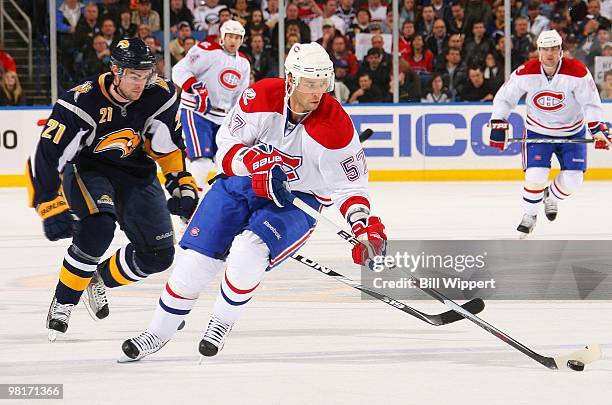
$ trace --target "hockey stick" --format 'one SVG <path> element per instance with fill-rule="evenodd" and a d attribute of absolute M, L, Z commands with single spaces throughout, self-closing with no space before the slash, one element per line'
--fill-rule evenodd
<path fill-rule="evenodd" d="M 294 259 L 311 268 L 329 276 L 339 281 L 379 300 L 389 305 L 432 325 L 437 326 L 449 324 L 463 319 L 463 317 L 453 310 L 438 314 L 430 314 L 424 313 L 413 308 L 385 295 L 370 289 L 349 278 L 315 262 L 297 253 L 291 256 Z M 468 312 L 474 314 L 481 312 L 484 308 L 484 301 L 479 298 L 468 301 L 461 307 Z"/>
<path fill-rule="evenodd" d="M 586 345 L 585 348 L 563 355 L 548 357 L 539 354 L 472 313 L 464 310 L 461 306 L 438 291 L 434 289 L 423 289 L 427 294 L 444 304 L 475 324 L 484 329 L 499 339 L 508 344 L 539 363 L 550 369 L 560 369 L 566 366 L 570 368 L 569 361 L 578 361 L 584 364 L 588 364 L 600 359 L 602 355 L 600 347 L 595 344 Z"/>
<path fill-rule="evenodd" d="M 363 143 L 371 137 L 374 133 L 375 132 L 371 129 L 367 129 L 360 133 L 359 135 L 359 139 L 360 143 Z"/>
<path fill-rule="evenodd" d="M 532 139 L 514 138 L 510 138 L 506 141 L 511 142 L 527 143 L 542 144 L 557 144 L 572 143 L 581 144 L 588 143 L 592 143 L 595 141 L 592 139 L 572 139 L 554 138 Z"/>
<path fill-rule="evenodd" d="M 546 367 L 550 369 L 559 369 L 567 365 L 568 367 L 576 367 L 576 362 L 582 363 L 582 368 L 587 364 L 591 363 L 601 358 L 601 350 L 599 346 L 594 344 L 568 354 L 551 357 L 546 357 L 539 354 L 517 341 L 511 337 L 465 309 L 461 306 L 438 291 L 431 288 L 421 288 L 419 280 L 410 274 L 410 279 L 422 290 L 430 296 L 444 304 L 458 314 L 474 323 L 508 344 Z M 342 230 L 330 220 L 298 198 L 290 193 L 286 194 L 294 205 L 315 219 L 326 224 L 345 240 L 354 245 L 361 243 L 358 240 Z M 574 364 L 570 366 L 570 362 Z"/>
<path fill-rule="evenodd" d="M 338 226 L 326 217 L 297 197 L 290 193 L 286 194 L 294 206 L 306 213 L 318 222 L 322 222 L 339 236 L 354 246 L 361 243 L 351 234 Z M 430 315 L 424 314 L 412 308 L 408 307 L 410 310 L 404 311 L 433 325 L 439 325 L 454 322 L 462 318 L 454 311 L 449 311 L 436 315 Z M 398 307 L 397 304 L 405 305 L 396 300 L 392 300 L 393 303 L 387 302 L 390 298 L 360 285 L 353 281 L 333 271 L 333 277 L 342 282 L 360 290 L 393 306 Z M 469 313 L 480 313 L 484 308 L 484 300 L 477 298 L 464 303 L 462 308 Z M 331 275 L 313 265 L 307 264 L 304 260 L 317 264 L 297 254 L 293 256 L 293 258 L 317 270 L 329 275 Z M 427 293 L 428 288 L 418 287 Z M 423 315 L 427 316 L 430 319 L 424 319 Z M 429 321 L 438 322 L 433 323 Z M 332 272 L 329 268 L 328 271 Z"/>

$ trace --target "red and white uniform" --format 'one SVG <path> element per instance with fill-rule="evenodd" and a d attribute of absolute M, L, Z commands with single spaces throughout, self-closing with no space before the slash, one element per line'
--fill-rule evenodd
<path fill-rule="evenodd" d="M 172 74 L 174 83 L 187 92 L 195 82 L 202 82 L 208 90 L 208 102 L 211 106 L 210 110 L 204 117 L 216 124 L 221 124 L 226 115 L 236 102 L 239 95 L 248 87 L 250 79 L 250 64 L 245 55 L 241 53 L 230 55 L 218 43 L 201 42 L 192 47 L 185 57 L 174 66 Z"/>
<path fill-rule="evenodd" d="M 493 102 L 493 111 L 491 119 L 506 119 L 515 107 L 521 97 L 526 93 L 527 115 L 525 121 L 526 129 L 543 135 L 561 137 L 570 136 L 579 132 L 586 124 L 589 129 L 595 128 L 603 118 L 603 112 L 599 95 L 594 81 L 590 73 L 583 63 L 575 59 L 562 58 L 553 79 L 549 81 L 544 72 L 539 60 L 532 60 L 525 63 L 515 70 L 508 81 L 501 88 L 496 95 Z"/>
<path fill-rule="evenodd" d="M 245 147 L 249 147 L 261 143 L 271 145 L 283 155 L 283 168 L 288 177 L 291 190 L 313 194 L 324 205 L 335 204 L 344 215 L 357 205 L 370 206 L 368 192 L 368 179 L 364 153 L 350 117 L 336 100 L 328 94 L 324 94 L 318 107 L 294 126 L 287 121 L 288 110 L 284 101 L 285 91 L 285 79 L 263 79 L 244 91 L 233 111 L 226 119 L 217 134 L 218 151 L 216 157 L 220 169 L 226 174 L 244 176 L 249 175 L 243 164 L 233 158 Z"/>

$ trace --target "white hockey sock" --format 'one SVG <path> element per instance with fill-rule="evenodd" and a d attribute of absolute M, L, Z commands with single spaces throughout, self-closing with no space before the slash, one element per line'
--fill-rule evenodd
<path fill-rule="evenodd" d="M 238 319 L 253 296 L 262 279 L 266 269 L 269 265 L 269 250 L 265 243 L 256 235 L 249 231 L 245 231 L 234 239 L 227 261 L 228 266 L 220 287 L 212 314 L 227 324 L 232 324 Z"/>
<path fill-rule="evenodd" d="M 184 254 L 178 256 L 176 266 L 162 292 L 153 317 L 147 329 L 156 334 L 163 341 L 170 339 L 176 331 L 181 322 L 189 313 L 195 304 L 200 293 L 205 287 L 224 266 L 221 260 L 213 259 L 191 250 L 187 250 Z"/>
<path fill-rule="evenodd" d="M 201 192 L 207 189 L 208 184 L 207 183 L 208 174 L 213 166 L 213 162 L 212 159 L 201 157 L 189 162 L 188 170 L 192 175 L 195 179 L 198 186 L 199 191 Z"/>
<path fill-rule="evenodd" d="M 533 167 L 527 169 L 525 172 L 525 182 L 523 190 L 523 205 L 525 213 L 533 216 L 537 215 L 542 202 L 550 169 L 549 168 Z"/>
<path fill-rule="evenodd" d="M 564 170 L 557 175 L 549 187 L 550 187 L 550 194 L 551 198 L 557 201 L 562 201 L 568 197 L 582 185 L 583 179 L 583 172 L 578 170 Z"/>

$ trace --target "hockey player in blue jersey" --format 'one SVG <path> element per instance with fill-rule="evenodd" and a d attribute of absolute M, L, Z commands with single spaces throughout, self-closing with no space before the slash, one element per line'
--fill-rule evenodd
<path fill-rule="evenodd" d="M 191 174 L 186 171 L 177 96 L 173 84 L 155 76 L 155 58 L 143 42 L 137 38 L 118 41 L 111 54 L 111 71 L 89 79 L 72 88 L 57 101 L 36 148 L 27 163 L 30 203 L 42 218 L 45 236 L 51 241 L 72 237 L 72 243 L 65 254 L 47 319 L 50 341 L 55 340 L 58 332 L 66 333 L 71 312 L 86 291 L 84 302 L 95 318 L 105 318 L 109 312 L 105 289 L 133 283 L 170 267 L 174 257 L 174 237 L 169 212 L 187 219 L 191 216 L 198 202 L 197 187 Z M 131 242 L 100 263 L 101 259 L 113 240 L 117 222 Z M 166 178 L 165 186 L 171 197 L 167 202 L 162 188 L 157 179 L 157 162 Z"/>

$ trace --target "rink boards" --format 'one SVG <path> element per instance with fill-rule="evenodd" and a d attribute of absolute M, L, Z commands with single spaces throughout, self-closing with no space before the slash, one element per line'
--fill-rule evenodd
<path fill-rule="evenodd" d="M 487 146 L 489 130 L 487 126 L 492 108 L 491 104 L 472 103 L 432 104 L 377 104 L 365 106 L 351 105 L 346 107 L 359 133 L 369 127 L 376 132 L 364 146 L 368 161 L 371 181 L 521 180 L 522 176 L 521 165 L 521 143 L 515 143 L 502 153 Z M 50 111 L 49 107 L 20 107 L 16 108 L 0 108 L 0 186 L 25 186 L 23 174 L 25 161 L 33 150 Z M 608 151 L 597 151 L 589 144 L 587 180 L 612 180 L 612 160 Z M 525 106 L 521 104 L 509 118 L 512 129 L 512 136 L 518 138 L 523 136 Z M 610 118 L 612 110 L 612 103 L 603 103 L 605 117 Z"/>

